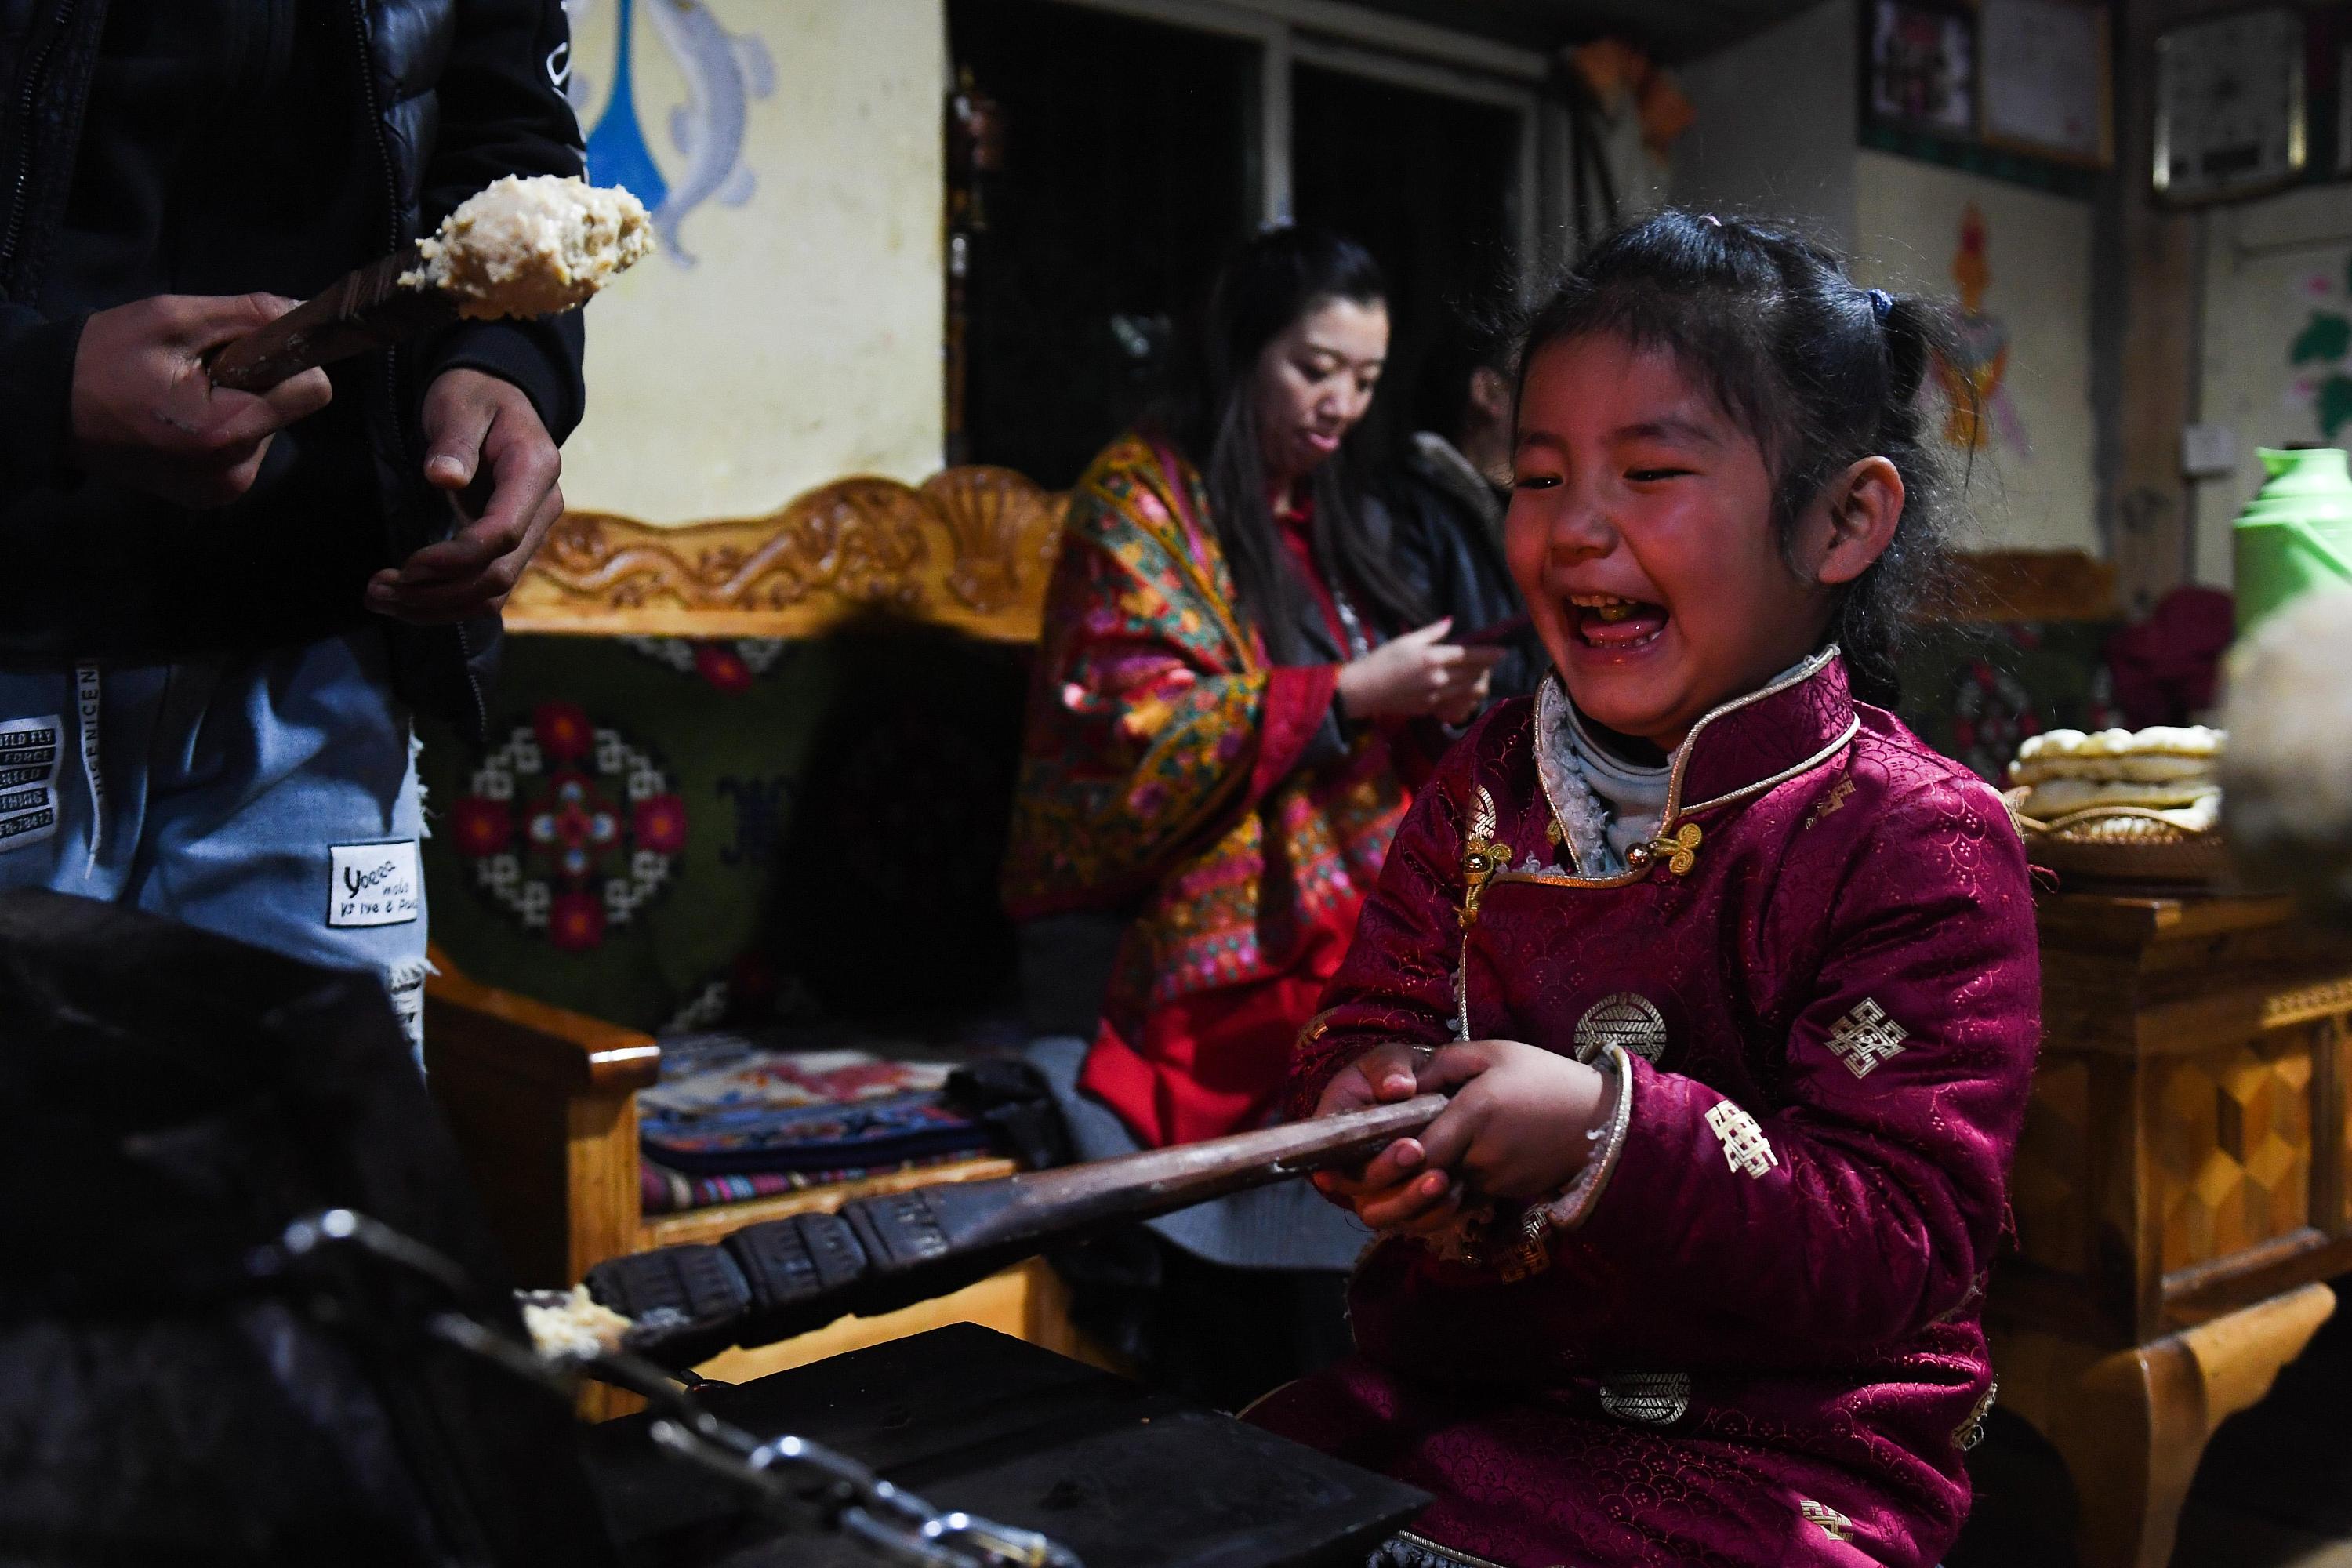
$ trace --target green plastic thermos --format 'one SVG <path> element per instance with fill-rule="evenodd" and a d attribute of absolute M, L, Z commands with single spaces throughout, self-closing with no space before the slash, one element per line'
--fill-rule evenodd
<path fill-rule="evenodd" d="M 2352 475 L 2344 448 L 2316 447 L 2293 450 L 2256 449 L 2269 477 L 2237 520 L 2234 530 L 2234 585 L 2237 629 L 2242 637 L 2274 611 L 2315 587 L 2352 584 Z"/>

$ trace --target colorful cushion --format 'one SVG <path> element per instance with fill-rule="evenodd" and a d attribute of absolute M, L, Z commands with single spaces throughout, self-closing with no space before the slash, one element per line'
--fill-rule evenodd
<path fill-rule="evenodd" d="M 938 1062 L 886 1060 L 862 1051 L 784 1052 L 751 1050 L 726 1062 L 677 1077 L 666 1072 L 659 1084 L 638 1094 L 640 1138 L 646 1156 L 670 1169 L 691 1174 L 830 1171 L 985 1150 L 992 1142 L 983 1125 L 948 1105 L 943 1092 L 950 1066 Z"/>
<path fill-rule="evenodd" d="M 665 1042 L 661 1083 L 640 1095 L 641 1203 L 646 1215 L 700 1208 L 966 1160 L 1008 1143 L 984 1097 L 973 1104 L 970 1082 L 960 1092 L 944 1064 L 903 1060 L 908 1051 L 943 1044 L 959 1055 L 1012 1048 L 1018 1041 L 986 1030 L 943 1042 L 882 1037 L 839 1026 L 805 1026 L 673 1037 Z M 893 1125 L 915 1130 L 918 1139 L 895 1142 L 886 1134 Z"/>
<path fill-rule="evenodd" d="M 427 724 L 420 760 L 430 829 L 425 859 L 434 938 L 471 978 L 611 1021 L 651 1031 L 742 984 L 792 807 L 810 769 L 814 737 L 838 681 L 838 661 L 828 643 L 697 645 L 665 639 L 520 637 L 510 639 L 486 750 Z"/>
<path fill-rule="evenodd" d="M 997 1005 L 1011 984 L 1013 936 L 994 898 L 1027 677 L 1025 647 L 895 626 L 801 642 L 698 643 L 671 639 L 520 635 L 510 639 L 486 749 L 427 724 L 421 763 L 432 836 L 424 847 L 434 938 L 472 979 L 649 1032 L 813 1016 L 856 1019 L 920 1011 L 961 1017 Z"/>

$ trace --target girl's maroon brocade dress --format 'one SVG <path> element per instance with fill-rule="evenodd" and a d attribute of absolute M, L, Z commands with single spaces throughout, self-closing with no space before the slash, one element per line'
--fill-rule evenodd
<path fill-rule="evenodd" d="M 1622 876 L 1582 877 L 1561 816 L 1556 691 L 1499 708 L 1451 753 L 1406 817 L 1323 1012 L 1301 1038 L 1289 1103 L 1305 1115 L 1339 1068 L 1381 1041 L 1507 1037 L 1619 1066 L 1621 1113 L 1571 1196 L 1531 1216 L 1505 1215 L 1469 1249 L 1387 1237 L 1359 1265 L 1350 1297 L 1358 1354 L 1260 1403 L 1252 1419 L 1434 1493 L 1415 1534 L 1512 1568 L 1622 1564 L 1935 1563 L 1954 1542 L 1970 1495 L 1961 1455 L 1993 1394 L 1979 1310 L 2039 1035 L 2039 963 L 2026 858 L 1999 797 L 1879 709 L 1853 702 L 1834 651 L 1705 718 L 1676 753 L 1660 834 Z"/>

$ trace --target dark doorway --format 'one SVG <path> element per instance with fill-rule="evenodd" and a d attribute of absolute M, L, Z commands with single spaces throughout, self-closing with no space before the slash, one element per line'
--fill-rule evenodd
<path fill-rule="evenodd" d="M 1052 489 L 1070 486 L 1097 450 L 1131 420 L 1159 370 L 1169 331 L 1225 251 L 1252 228 L 1256 205 L 1253 127 L 1259 58 L 1255 44 L 1042 0 L 949 0 L 951 58 L 1003 115 L 1002 170 L 978 180 L 981 226 L 970 238 L 964 450 L 970 460 L 1012 467 Z"/>
<path fill-rule="evenodd" d="M 1509 302 L 1517 279 L 1515 249 L 1519 116 L 1506 108 L 1302 65 L 1293 72 L 1293 182 L 1296 216 L 1352 236 L 1371 249 L 1389 276 L 1393 331 L 1391 358 L 1376 415 L 1392 434 L 1407 423 L 1422 360 L 1439 333 L 1451 330 L 1458 310 L 1486 314 Z"/>

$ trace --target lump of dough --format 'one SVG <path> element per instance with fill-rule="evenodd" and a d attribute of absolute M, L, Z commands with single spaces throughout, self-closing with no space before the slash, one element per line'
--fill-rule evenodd
<path fill-rule="evenodd" d="M 522 1316 L 538 1354 L 544 1358 L 584 1358 L 620 1350 L 633 1321 L 593 1300 L 584 1284 L 565 1292 L 541 1291 L 518 1293 Z"/>
<path fill-rule="evenodd" d="M 644 206 L 624 187 L 595 187 L 576 177 L 502 177 L 465 201 L 418 247 L 424 265 L 401 276 L 404 287 L 439 289 L 455 299 L 463 316 L 482 319 L 549 315 L 582 305 L 611 279 L 651 252 L 655 238 Z"/>

